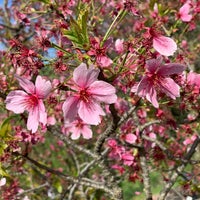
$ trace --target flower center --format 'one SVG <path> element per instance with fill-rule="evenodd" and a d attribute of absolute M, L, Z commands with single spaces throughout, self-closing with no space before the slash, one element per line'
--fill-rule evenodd
<path fill-rule="evenodd" d="M 77 124 L 75 125 L 78 129 L 82 129 L 84 125 L 81 120 L 77 120 Z"/>
<path fill-rule="evenodd" d="M 156 74 L 148 73 L 147 74 L 148 78 L 149 76 L 149 80 L 151 83 L 152 84 L 155 86 L 159 83 L 161 77 L 159 76 L 155 73 Z"/>
<path fill-rule="evenodd" d="M 125 9 L 131 10 L 131 8 L 132 8 L 134 4 L 130 1 L 127 0 L 124 4 Z"/>
<path fill-rule="evenodd" d="M 82 90 L 80 92 L 80 99 L 85 102 L 88 103 L 89 101 L 90 95 L 87 91 L 86 89 Z"/>
<path fill-rule="evenodd" d="M 37 106 L 38 104 L 38 100 L 37 96 L 31 94 L 30 96 L 29 94 L 28 103 L 29 107 L 31 107 L 32 108 Z"/>
<path fill-rule="evenodd" d="M 96 50 L 96 54 L 99 55 L 104 55 L 105 53 L 105 48 L 97 48 Z"/>

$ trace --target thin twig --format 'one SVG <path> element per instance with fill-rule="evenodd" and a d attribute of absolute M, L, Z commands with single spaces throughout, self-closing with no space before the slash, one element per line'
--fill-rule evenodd
<path fill-rule="evenodd" d="M 97 189 L 103 190 L 104 191 L 112 196 L 114 200 L 116 199 L 117 200 L 115 197 L 116 196 L 115 191 L 112 190 L 112 188 L 108 188 L 105 184 L 100 182 L 88 181 L 88 179 L 78 179 L 65 174 L 61 172 L 48 167 L 27 156 L 25 156 L 16 152 L 12 155 L 20 156 L 24 158 L 39 168 L 49 172 L 60 177 L 63 177 L 65 180 L 85 186 L 90 187 Z"/>
<path fill-rule="evenodd" d="M 141 151 L 140 152 L 140 162 L 142 171 L 143 181 L 144 187 L 144 191 L 146 196 L 146 200 L 152 200 L 152 193 L 151 188 L 150 177 L 149 166 L 148 166 L 146 157 L 144 149 Z"/>
<path fill-rule="evenodd" d="M 47 182 L 35 188 L 29 189 L 26 190 L 17 194 L 17 196 L 21 196 L 28 193 L 35 192 L 37 190 L 39 190 L 45 187 L 48 187 L 49 185 Z"/>
<path fill-rule="evenodd" d="M 151 121 L 146 123 L 140 127 L 140 133 L 143 133 L 144 129 L 154 124 L 158 124 L 161 123 L 161 120 L 153 120 L 155 121 Z"/>
<path fill-rule="evenodd" d="M 122 124 L 123 123 L 130 117 L 137 108 L 138 107 L 140 103 L 140 99 L 139 99 L 134 106 L 131 107 L 127 113 L 123 113 L 125 114 L 120 118 L 119 124 L 118 122 L 118 126 L 121 126 Z"/>
<path fill-rule="evenodd" d="M 53 127 L 48 127 L 49 132 L 61 140 L 66 144 L 81 152 L 86 154 L 93 158 L 97 158 L 99 156 L 97 155 L 96 154 L 91 152 L 90 150 L 83 148 L 83 147 L 76 144 L 71 140 L 63 134 L 61 134 L 61 133 L 57 128 Z"/>
<path fill-rule="evenodd" d="M 98 154 L 99 155 L 101 155 L 101 149 L 106 138 L 108 138 L 111 133 L 113 129 L 113 122 L 111 122 L 108 126 L 106 130 L 100 135 L 95 145 L 95 147 L 94 152 Z"/>
<path fill-rule="evenodd" d="M 186 166 L 187 165 L 194 154 L 196 150 L 196 149 L 200 142 L 200 138 L 198 137 L 193 143 L 190 149 L 183 159 L 185 161 L 180 165 L 179 165 L 174 169 L 176 170 L 171 171 L 168 176 L 170 178 L 168 182 L 166 184 L 163 190 L 160 195 L 159 200 L 164 200 L 167 195 L 171 189 L 172 187 L 175 183 L 180 173 L 182 173 L 182 172 Z"/>

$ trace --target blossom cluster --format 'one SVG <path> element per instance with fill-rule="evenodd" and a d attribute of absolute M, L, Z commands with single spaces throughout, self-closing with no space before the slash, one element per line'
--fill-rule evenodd
<path fill-rule="evenodd" d="M 91 66 L 87 68 L 86 64 L 82 63 L 74 70 L 73 75 L 73 80 L 76 85 L 72 87 L 74 95 L 67 97 L 63 104 L 62 108 L 63 110 L 66 130 L 71 127 L 74 128 L 69 130 L 73 132 L 72 138 L 75 139 L 79 138 L 81 133 L 83 137 L 88 139 L 92 137 L 92 133 L 90 129 L 89 130 L 89 125 L 98 125 L 101 121 L 100 116 L 104 116 L 105 114 L 100 105 L 101 101 L 107 104 L 115 103 L 117 99 L 116 92 L 115 88 L 110 84 L 103 81 L 98 81 L 99 70 Z M 27 129 L 32 131 L 34 133 L 38 130 L 38 126 L 40 121 L 44 127 L 47 123 L 47 114 L 44 105 L 43 100 L 47 98 L 51 91 L 52 87 L 50 81 L 47 81 L 40 76 L 37 76 L 35 83 L 35 85 L 27 79 L 16 75 L 16 79 L 18 80 L 20 85 L 25 91 L 19 90 L 15 90 L 10 92 L 7 96 L 5 101 L 7 109 L 12 111 L 17 114 L 22 113 L 26 110 L 28 113 L 27 125 Z"/>
<path fill-rule="evenodd" d="M 124 179 L 134 182 L 139 180 L 144 186 L 144 192 L 148 199 L 152 199 L 147 183 L 152 170 L 158 173 L 169 192 L 168 185 L 176 183 L 167 172 L 171 170 L 177 177 L 181 174 L 185 176 L 182 186 L 187 188 L 187 195 L 197 195 L 200 181 L 191 174 L 199 174 L 194 156 L 199 142 L 200 76 L 199 64 L 200 38 L 199 22 L 200 18 L 200 1 L 192 0 L 168 1 L 104 0 L 66 0 L 5 1 L 4 7 L 0 8 L 0 110 L 2 114 L 0 118 L 0 162 L 0 186 L 3 190 L 2 195 L 4 199 L 15 199 L 14 194 L 25 199 L 34 198 L 31 192 L 38 188 L 44 196 L 38 198 L 48 199 L 65 198 L 73 199 L 85 198 L 122 200 Z M 26 183 L 30 185 L 30 197 L 21 187 L 27 188 Z M 30 173 L 34 174 L 22 184 L 23 178 Z M 70 185 L 66 185 L 63 177 L 67 177 Z M 16 178 L 15 170 L 23 177 Z M 106 195 L 97 193 L 99 189 L 104 191 Z M 90 191 L 90 186 L 95 188 L 97 192 Z M 36 174 L 40 174 L 46 181 L 40 179 Z M 34 167 L 28 165 L 25 160 L 31 162 Z M 192 167 L 188 169 L 183 168 L 188 164 Z M 179 169 L 183 169 L 179 174 L 175 174 Z M 34 168 L 41 168 L 44 172 Z M 10 177 L 6 172 L 12 173 Z M 141 190 L 136 192 L 139 196 Z M 40 158 L 43 162 L 37 162 Z"/>

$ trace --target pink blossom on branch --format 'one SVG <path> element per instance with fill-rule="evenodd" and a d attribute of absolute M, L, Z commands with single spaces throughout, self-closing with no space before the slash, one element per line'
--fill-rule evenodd
<path fill-rule="evenodd" d="M 122 39 L 117 39 L 115 42 L 115 48 L 118 53 L 122 53 L 124 50 L 124 40 Z"/>
<path fill-rule="evenodd" d="M 150 35 L 153 39 L 153 48 L 157 51 L 162 55 L 166 56 L 170 56 L 174 54 L 177 49 L 177 45 L 174 40 L 169 37 L 164 36 L 157 32 L 154 27 L 148 29 L 148 34 L 150 34 Z"/>
<path fill-rule="evenodd" d="M 101 121 L 100 115 L 106 115 L 100 105 L 101 102 L 108 104 L 115 103 L 117 99 L 116 92 L 115 88 L 110 84 L 104 81 L 100 81 L 97 79 L 100 71 L 90 66 L 90 68 L 87 68 L 86 64 L 82 63 L 74 70 L 73 75 L 73 80 L 76 85 L 72 89 L 76 91 L 73 96 L 67 97 L 62 107 L 64 115 L 65 122 L 72 122 L 78 114 L 79 116 L 85 123 L 93 125 L 98 125 Z"/>
<path fill-rule="evenodd" d="M 173 39 L 171 39 L 171 38 L 160 35 L 161 36 L 157 36 L 153 38 L 153 45 L 154 49 L 160 53 L 160 54 L 165 56 L 169 56 L 173 55 L 176 50 L 177 50 L 177 46 Z"/>
<path fill-rule="evenodd" d="M 90 127 L 91 126 L 85 123 L 79 118 L 78 118 L 71 123 L 69 123 L 65 124 L 64 131 L 66 134 L 71 133 L 71 139 L 75 140 L 80 138 L 81 134 L 82 135 L 84 139 L 88 139 L 92 138 L 92 131 Z"/>
<path fill-rule="evenodd" d="M 125 140 L 127 143 L 134 144 L 136 142 L 137 138 L 137 136 L 135 134 L 129 133 L 125 136 Z"/>
<path fill-rule="evenodd" d="M 35 83 L 35 86 L 32 82 L 25 78 L 15 75 L 16 79 L 18 80 L 20 85 L 25 91 L 19 90 L 11 91 L 7 96 L 5 101 L 7 109 L 17 114 L 22 113 L 26 110 L 29 114 L 28 115 L 27 126 L 28 130 L 31 130 L 33 134 L 37 131 L 39 123 L 40 122 L 44 125 L 46 125 L 47 121 L 47 114 L 44 106 L 43 99 L 47 98 L 50 92 L 52 87 L 50 81 L 47 81 L 40 76 L 37 76 Z"/>
<path fill-rule="evenodd" d="M 112 39 L 107 40 L 101 48 L 101 46 L 99 38 L 91 38 L 90 40 L 91 46 L 90 50 L 86 53 L 91 56 L 95 56 L 96 60 L 96 62 L 99 66 L 103 67 L 107 67 L 111 65 L 113 62 L 106 54 L 106 52 L 110 46 L 112 42 Z"/>
<path fill-rule="evenodd" d="M 134 86 L 131 90 L 132 92 L 136 92 L 136 94 L 142 97 L 146 97 L 147 100 L 152 103 L 154 107 L 158 108 L 159 106 L 157 99 L 157 94 L 156 90 L 158 90 L 164 93 L 173 99 L 175 99 L 180 96 L 180 91 L 179 93 L 180 88 L 179 85 L 177 85 L 173 79 L 169 77 L 170 75 L 182 73 L 185 69 L 186 67 L 184 65 L 176 63 L 162 64 L 162 57 L 158 57 L 157 59 L 153 59 L 146 61 L 147 72 L 146 73 L 136 87 Z"/>
<path fill-rule="evenodd" d="M 190 71 L 187 76 L 187 84 L 189 85 L 193 85 L 198 87 L 199 89 L 200 87 L 200 74 Z"/>
<path fill-rule="evenodd" d="M 179 10 L 178 14 L 178 18 L 179 18 L 184 22 L 190 22 L 192 18 L 192 16 L 193 15 L 189 14 L 191 8 L 190 1 L 187 1 Z"/>

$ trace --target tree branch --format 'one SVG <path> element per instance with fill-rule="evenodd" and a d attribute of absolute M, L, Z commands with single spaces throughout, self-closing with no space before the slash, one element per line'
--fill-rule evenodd
<path fill-rule="evenodd" d="M 27 156 L 25 156 L 16 152 L 14 152 L 13 155 L 19 156 L 24 158 L 39 168 L 49 172 L 53 174 L 63 178 L 68 181 L 72 182 L 76 184 L 85 186 L 90 187 L 97 189 L 98 189 L 102 190 L 110 195 L 113 200 L 120 200 L 117 195 L 118 195 L 116 188 L 111 188 L 107 187 L 104 183 L 98 182 L 91 180 L 90 181 L 87 179 L 82 178 L 78 178 L 78 179 L 65 174 L 61 172 L 48 167 Z"/>
<path fill-rule="evenodd" d="M 174 170 L 170 172 L 168 176 L 170 179 L 166 184 L 163 190 L 160 195 L 159 200 L 164 200 L 167 195 L 171 189 L 172 187 L 175 183 L 179 175 L 184 169 L 189 162 L 192 157 L 194 154 L 196 150 L 196 149 L 200 142 L 200 138 L 198 137 L 193 143 L 190 149 L 183 159 L 183 161 L 181 165 L 177 166 Z"/>
<path fill-rule="evenodd" d="M 69 145 L 75 149 L 77 149 L 77 150 L 86 154 L 93 158 L 97 158 L 99 156 L 97 155 L 96 154 L 91 152 L 90 150 L 83 148 L 83 147 L 76 144 L 71 140 L 63 134 L 61 134 L 59 130 L 57 128 L 53 127 L 48 127 L 49 132 L 64 142 L 65 144 Z"/>

